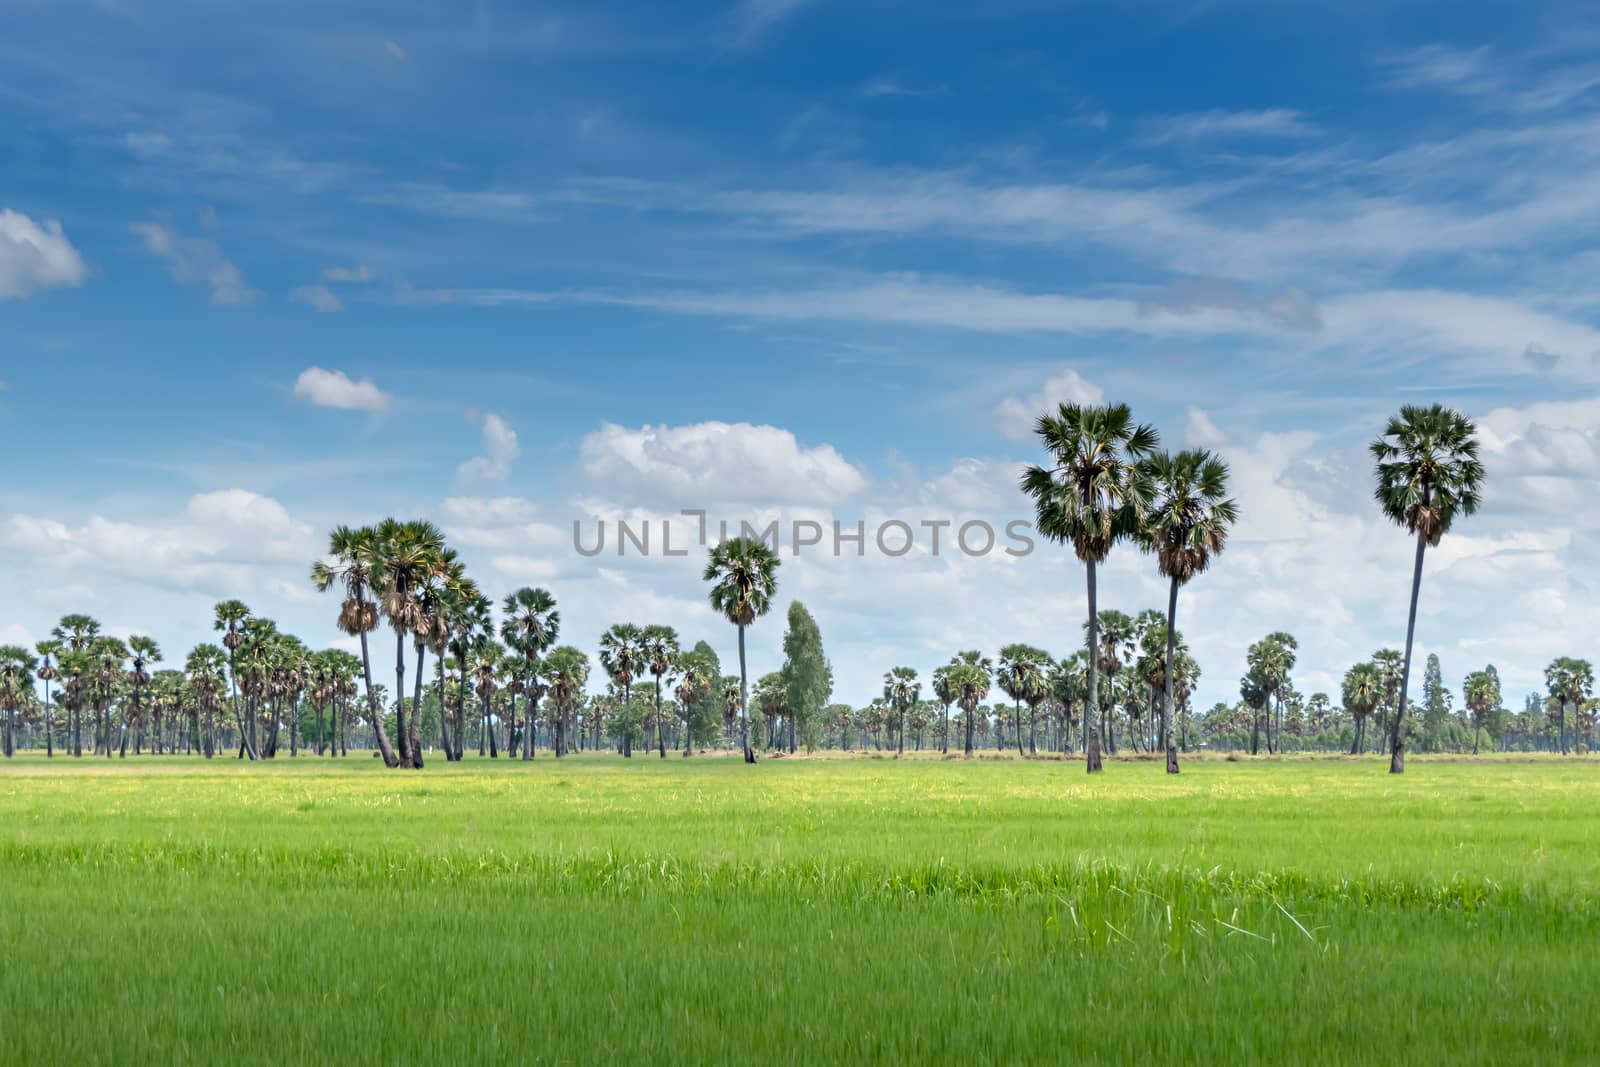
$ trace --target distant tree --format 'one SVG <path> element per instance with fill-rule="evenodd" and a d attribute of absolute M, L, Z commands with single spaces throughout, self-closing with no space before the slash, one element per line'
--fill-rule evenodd
<path fill-rule="evenodd" d="M 1385 680 L 1378 665 L 1368 662 L 1354 665 L 1345 673 L 1342 689 L 1343 704 L 1355 723 L 1355 735 L 1351 750 L 1351 755 L 1360 755 L 1364 749 L 1365 725 L 1368 716 L 1383 698 Z"/>
<path fill-rule="evenodd" d="M 776 573 L 780 563 L 774 551 L 762 541 L 750 538 L 736 538 L 720 543 L 712 549 L 702 580 L 711 583 L 710 600 L 713 608 L 738 629 L 741 730 L 745 762 L 754 764 L 756 757 L 750 743 L 748 725 L 748 675 L 746 662 L 745 629 L 770 609 L 777 588 Z"/>
<path fill-rule="evenodd" d="M 818 741 L 817 728 L 822 717 L 822 710 L 832 696 L 833 678 L 831 665 L 824 654 L 820 630 L 814 618 L 801 602 L 797 600 L 790 603 L 787 615 L 787 628 L 783 643 L 785 658 L 782 673 L 785 680 L 790 713 L 788 742 L 790 752 L 796 751 L 796 728 L 809 750 Z"/>

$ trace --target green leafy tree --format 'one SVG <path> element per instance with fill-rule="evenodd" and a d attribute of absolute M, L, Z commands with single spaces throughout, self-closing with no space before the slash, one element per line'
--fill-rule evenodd
<path fill-rule="evenodd" d="M 787 614 L 787 627 L 783 642 L 785 659 L 782 671 L 788 691 L 788 704 L 791 710 L 789 751 L 796 751 L 796 728 L 809 751 L 819 741 L 823 709 L 832 696 L 833 676 L 831 665 L 824 654 L 820 630 L 813 616 L 799 600 L 790 603 Z"/>

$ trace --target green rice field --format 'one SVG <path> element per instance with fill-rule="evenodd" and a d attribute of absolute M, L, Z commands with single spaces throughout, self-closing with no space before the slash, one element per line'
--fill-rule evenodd
<path fill-rule="evenodd" d="M 265 765 L 175 757 L 49 761 L 31 752 L 0 767 L 0 1060 L 15 1064 L 592 1063 L 1591 1063 L 1600 1061 L 1600 761 L 1412 761 L 1405 777 L 1389 776 L 1386 760 L 1190 761 L 1175 779 L 1154 762 L 1113 762 L 1091 779 L 1077 762 L 852 758 L 767 760 L 583 757 L 433 763 L 423 772 L 387 771 L 375 760 L 279 759 Z"/>

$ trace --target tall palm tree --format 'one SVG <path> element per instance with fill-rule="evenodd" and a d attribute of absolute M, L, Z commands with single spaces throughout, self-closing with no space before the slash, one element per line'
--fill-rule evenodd
<path fill-rule="evenodd" d="M 660 758 L 665 759 L 664 720 L 661 707 L 661 683 L 663 676 L 675 669 L 680 653 L 678 636 L 674 628 L 665 625 L 653 624 L 642 629 L 641 646 L 647 668 L 653 677 L 655 690 L 654 697 L 657 741 Z"/>
<path fill-rule="evenodd" d="M 555 709 L 558 735 L 557 756 L 564 754 L 558 733 L 564 731 L 564 723 L 575 711 L 578 703 L 582 698 L 589 674 L 589 661 L 584 653 L 568 644 L 550 649 L 542 666 L 549 683 L 549 694 Z"/>
<path fill-rule="evenodd" d="M 899 666 L 891 669 L 884 675 L 884 698 L 894 710 L 896 718 L 897 758 L 904 753 L 904 731 L 906 712 L 919 699 L 921 686 L 915 670 L 909 667 Z"/>
<path fill-rule="evenodd" d="M 707 663 L 698 655 L 689 652 L 679 659 L 680 678 L 674 690 L 674 696 L 681 709 L 685 732 L 683 758 L 692 757 L 693 707 L 709 693 L 712 680 Z"/>
<path fill-rule="evenodd" d="M 956 702 L 963 712 L 965 721 L 965 758 L 971 758 L 973 754 L 975 721 L 978 707 L 988 695 L 993 672 L 992 662 L 975 649 L 958 653 L 949 664 L 950 683 L 957 695 Z"/>
<path fill-rule="evenodd" d="M 342 587 L 345 595 L 338 618 L 338 626 L 341 631 L 359 638 L 368 709 L 368 721 L 374 724 L 374 733 L 385 765 L 390 768 L 398 767 L 400 762 L 383 726 L 383 716 L 373 684 L 367 635 L 378 626 L 378 605 L 368 597 L 377 587 L 377 578 L 381 577 L 380 547 L 376 533 L 371 527 L 356 528 L 340 525 L 330 533 L 329 560 L 319 560 L 312 564 L 311 579 L 318 591 L 325 591 L 338 582 Z"/>
<path fill-rule="evenodd" d="M 73 757 L 82 757 L 81 709 L 83 696 L 82 672 L 89 663 L 86 654 L 92 642 L 97 639 L 100 629 L 100 623 L 88 615 L 76 613 L 64 616 L 52 631 L 52 635 L 68 652 L 77 653 L 70 659 L 74 669 L 69 672 L 69 687 L 73 692 L 70 728 Z"/>
<path fill-rule="evenodd" d="M 1491 713 L 1500 706 L 1501 698 L 1500 682 L 1493 670 L 1479 670 L 1468 675 L 1463 684 L 1464 701 L 1471 713 L 1474 730 L 1473 755 L 1479 755 L 1479 740 L 1482 733 L 1488 726 Z"/>
<path fill-rule="evenodd" d="M 602 668 L 621 691 L 623 718 L 622 735 L 622 754 L 628 759 L 632 754 L 633 710 L 631 698 L 631 683 L 646 665 L 647 659 L 643 646 L 644 631 L 635 624 L 613 624 L 602 636 L 599 645 L 599 658 Z"/>
<path fill-rule="evenodd" d="M 780 563 L 775 552 L 762 541 L 751 538 L 736 538 L 722 542 L 711 549 L 703 580 L 712 584 L 709 596 L 711 606 L 737 627 L 740 668 L 740 722 L 744 760 L 754 764 L 756 757 L 750 743 L 748 705 L 748 678 L 745 643 L 745 629 L 770 610 L 777 586 L 776 573 Z"/>
<path fill-rule="evenodd" d="M 1231 528 L 1238 518 L 1238 506 L 1228 495 L 1229 469 L 1223 461 L 1206 450 L 1186 450 L 1174 454 L 1162 451 L 1149 457 L 1145 471 L 1154 495 L 1140 532 L 1142 547 L 1156 555 L 1159 573 L 1170 581 L 1166 623 L 1165 677 L 1171 679 L 1176 651 L 1176 610 L 1179 588 L 1207 569 L 1211 561 L 1223 551 Z M 1173 685 L 1163 685 L 1160 733 L 1166 744 L 1167 773 L 1178 774 L 1177 748 L 1172 735 Z"/>
<path fill-rule="evenodd" d="M 1036 503 L 1036 527 L 1042 536 L 1060 543 L 1070 542 L 1087 571 L 1088 627 L 1086 646 L 1090 652 L 1088 703 L 1093 710 L 1099 707 L 1098 672 L 1095 657 L 1098 641 L 1096 570 L 1119 540 L 1135 536 L 1142 527 L 1152 491 L 1140 463 L 1159 446 L 1159 435 L 1151 426 L 1134 423 L 1128 405 L 1083 406 L 1063 403 L 1055 414 L 1040 415 L 1034 429 L 1048 456 L 1049 466 L 1030 466 L 1021 479 L 1022 488 Z M 1086 769 L 1090 774 L 1102 770 L 1099 724 L 1087 715 Z"/>
<path fill-rule="evenodd" d="M 534 727 L 538 701 L 536 677 L 539 673 L 541 656 L 559 639 L 560 617 L 554 596 L 543 588 L 522 587 L 507 595 L 502 604 L 501 635 L 506 644 L 516 649 L 529 665 L 529 677 L 523 679 L 527 703 L 523 755 L 525 761 L 534 759 L 535 732 Z"/>
<path fill-rule="evenodd" d="M 250 617 L 250 611 L 243 602 L 235 599 L 218 603 L 214 609 L 214 630 L 223 632 L 222 644 L 227 653 L 232 690 L 231 701 L 236 723 L 240 731 L 240 757 L 247 755 L 252 762 L 257 759 L 259 754 L 255 742 L 253 729 L 247 728 L 239 706 L 238 674 L 236 664 L 236 651 L 243 640 L 242 627 Z"/>
<path fill-rule="evenodd" d="M 1425 548 L 1438 545 L 1457 517 L 1473 515 L 1480 503 L 1484 471 L 1479 459 L 1475 425 L 1461 413 L 1440 405 L 1425 407 L 1407 405 L 1390 421 L 1383 434 L 1369 446 L 1375 462 L 1376 500 L 1387 517 L 1416 536 L 1416 547 L 1404 659 L 1401 672 L 1399 698 L 1391 734 L 1391 774 L 1404 772 L 1404 716 Z"/>
<path fill-rule="evenodd" d="M 401 766 L 422 768 L 422 753 L 413 750 L 412 737 L 421 733 L 408 722 L 403 698 L 405 691 L 405 648 L 408 638 L 426 640 L 430 620 L 419 594 L 431 579 L 442 579 L 446 569 L 443 534 L 433 524 L 423 521 L 400 521 L 386 517 L 375 529 L 376 557 L 372 577 L 381 615 L 388 619 L 396 639 L 395 685 L 397 738 Z M 413 706 L 412 715 L 420 718 L 420 706 Z"/>
<path fill-rule="evenodd" d="M 1584 706 L 1591 697 L 1594 684 L 1594 672 L 1592 664 L 1586 660 L 1569 657 L 1559 657 L 1551 662 L 1544 672 L 1550 697 L 1550 707 L 1555 710 L 1558 721 L 1558 739 L 1562 753 L 1567 754 L 1569 750 L 1565 726 L 1566 708 L 1571 705 L 1581 714 Z"/>
<path fill-rule="evenodd" d="M 36 675 L 44 684 L 45 689 L 44 704 L 44 716 L 47 758 L 53 758 L 54 753 L 53 746 L 54 725 L 51 701 L 51 683 L 60 676 L 56 663 L 59 659 L 64 647 L 63 642 L 52 638 L 36 643 L 35 650 L 38 654 L 41 664 Z"/>
<path fill-rule="evenodd" d="M 215 702 L 226 688 L 227 654 L 216 645 L 202 643 L 192 649 L 185 661 L 185 672 L 198 698 L 200 710 L 205 713 L 206 721 L 200 729 L 201 750 L 206 758 L 213 758 L 215 746 Z"/>
<path fill-rule="evenodd" d="M 958 695 L 951 682 L 951 667 L 947 665 L 934 669 L 932 676 L 932 693 L 941 706 L 943 716 L 941 746 L 941 754 L 948 754 L 949 746 L 949 710 Z"/>
<path fill-rule="evenodd" d="M 1353 665 L 1345 674 L 1342 686 L 1343 703 L 1355 722 L 1355 735 L 1352 742 L 1351 755 L 1361 755 L 1364 749 L 1365 722 L 1372 711 L 1382 701 L 1384 692 L 1384 678 L 1381 670 L 1375 663 L 1365 662 Z"/>
<path fill-rule="evenodd" d="M 162 661 L 162 655 L 158 644 L 148 636 L 132 635 L 128 642 L 132 664 L 127 676 L 132 695 L 134 720 L 140 720 L 142 715 L 141 702 L 144 691 L 151 681 L 151 677 L 147 670 L 148 666 Z M 159 755 L 159 730 L 155 735 L 155 752 Z M 126 750 L 126 734 L 124 734 L 123 754 Z"/>
<path fill-rule="evenodd" d="M 34 673 L 39 664 L 35 654 L 21 645 L 0 646 L 0 711 L 4 711 L 4 719 L 0 723 L 0 750 L 7 759 L 13 757 L 16 749 L 16 720 L 18 711 L 33 698 Z"/>
<path fill-rule="evenodd" d="M 448 605 L 461 597 L 477 592 L 476 584 L 465 575 L 464 567 L 454 550 L 443 548 L 439 553 L 435 566 L 425 569 L 415 591 L 420 617 L 413 639 L 416 661 L 414 676 L 412 708 L 409 724 L 409 746 L 421 766 L 421 725 L 423 701 L 423 682 L 426 652 L 431 649 L 440 657 L 440 739 L 448 754 L 448 730 L 442 690 L 442 655 L 451 633 Z"/>
<path fill-rule="evenodd" d="M 1053 662 L 1050 656 L 1042 650 L 1025 644 L 1010 644 L 1000 650 L 996 681 L 1003 692 L 1013 699 L 1017 752 L 1024 757 L 1020 712 L 1021 703 L 1027 703 L 1030 709 L 1030 725 L 1035 719 L 1037 706 L 1049 693 L 1048 665 Z M 1036 743 L 1030 738 L 1030 752 L 1036 755 Z"/>

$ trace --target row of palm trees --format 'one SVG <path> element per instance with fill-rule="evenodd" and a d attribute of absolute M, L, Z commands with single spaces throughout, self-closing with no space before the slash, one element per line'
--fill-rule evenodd
<path fill-rule="evenodd" d="M 509 677 L 508 744 L 512 744 L 520 696 L 524 723 L 533 723 L 546 696 L 554 703 L 553 745 L 558 756 L 568 750 L 589 671 L 588 656 L 572 646 L 556 646 L 560 622 L 553 595 L 542 589 L 520 589 L 504 600 L 497 642 L 490 602 L 433 523 L 387 519 L 373 526 L 332 530 L 327 556 L 311 567 L 314 586 L 341 593 L 336 626 L 359 643 L 360 689 L 352 693 L 349 660 L 319 659 L 238 601 L 225 601 L 214 612 L 222 645 L 196 648 L 185 670 L 210 723 L 217 722 L 223 660 L 241 755 L 255 760 L 275 753 L 281 711 L 295 717 L 301 694 L 313 690 L 330 703 L 363 697 L 365 718 L 387 766 L 421 768 L 425 664 L 433 653 L 442 750 L 450 761 L 462 757 L 470 692 L 478 696 L 477 736 L 498 755 L 491 704 L 497 672 Z M 1118 543 L 1131 543 L 1152 555 L 1169 588 L 1163 627 L 1146 620 L 1140 634 L 1158 634 L 1164 649 L 1143 647 L 1136 674 L 1161 705 L 1152 734 L 1165 751 L 1169 773 L 1178 770 L 1173 706 L 1198 672 L 1182 658 L 1176 620 L 1179 589 L 1207 569 L 1223 550 L 1240 509 L 1228 495 L 1229 468 L 1218 456 L 1204 450 L 1161 452 L 1156 429 L 1135 422 L 1127 405 L 1062 405 L 1038 418 L 1034 429 L 1048 459 L 1025 470 L 1020 486 L 1034 504 L 1040 534 L 1071 546 L 1086 568 L 1088 609 L 1081 663 L 1083 723 L 1086 768 L 1093 774 L 1102 766 L 1103 678 L 1114 687 L 1129 621 L 1097 606 L 1097 570 Z M 1390 741 L 1392 772 L 1403 772 L 1405 705 L 1423 558 L 1459 516 L 1476 511 L 1483 477 L 1472 423 L 1451 409 L 1406 406 L 1372 445 L 1378 503 L 1385 514 L 1416 537 L 1410 612 Z M 8 649 L 0 661 L 0 695 L 18 689 L 18 677 L 34 672 L 48 686 L 65 672 L 70 744 L 82 753 L 82 713 L 91 711 L 93 750 L 109 754 L 113 732 L 108 710 L 125 689 L 130 710 L 118 739 L 125 745 L 128 725 L 163 712 L 144 700 L 160 650 L 146 637 L 123 642 L 103 635 L 87 616 L 73 615 L 33 651 Z M 666 755 L 660 691 L 669 678 L 677 682 L 687 707 L 718 690 L 732 710 L 732 679 L 710 678 L 706 663 L 684 655 L 670 627 L 623 624 L 606 631 L 599 648 L 600 664 L 631 715 L 633 683 L 647 674 L 653 679 L 655 748 Z M 736 629 L 739 653 L 737 734 L 744 759 L 753 763 L 745 633 L 775 602 L 779 561 L 772 547 L 755 538 L 735 538 L 712 548 L 703 574 L 712 607 Z M 1001 650 L 999 672 L 978 652 L 963 653 L 935 674 L 934 686 L 967 712 L 967 751 L 972 748 L 973 714 L 993 679 L 1012 697 L 1017 724 L 1025 702 L 1033 720 L 1039 704 L 1069 670 L 1038 649 L 1016 644 Z M 386 622 L 393 634 L 395 730 L 391 739 L 371 667 L 369 637 Z M 1293 638 L 1280 634 L 1252 649 L 1247 680 L 1268 700 L 1286 654 L 1292 666 Z M 916 699 L 915 672 L 897 667 L 886 680 L 885 699 L 899 722 Z M 523 729 L 522 758 L 532 759 L 537 730 Z M 454 702 L 446 708 L 446 663 L 455 674 Z M 5 746 L 14 746 L 14 713 L 6 713 Z M 407 646 L 413 653 L 410 698 L 406 700 Z M 621 750 L 632 753 L 632 728 L 622 731 Z M 299 734 L 290 722 L 291 755 Z"/>

